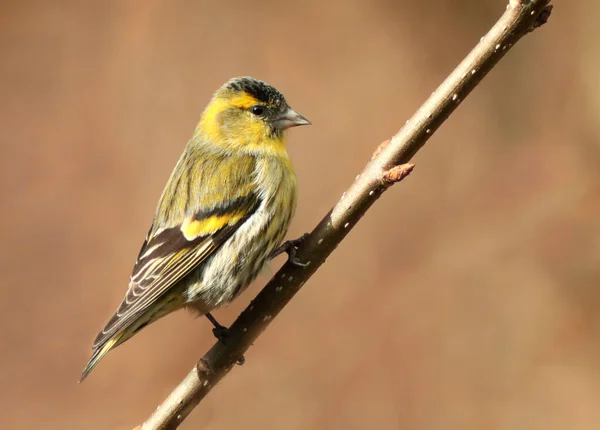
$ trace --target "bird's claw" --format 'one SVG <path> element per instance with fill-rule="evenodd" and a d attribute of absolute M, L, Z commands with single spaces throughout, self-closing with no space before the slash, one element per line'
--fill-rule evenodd
<path fill-rule="evenodd" d="M 206 316 L 214 326 L 212 332 L 216 339 L 223 344 L 226 345 L 228 339 L 230 335 L 230 329 L 222 325 L 209 313 Z M 245 358 L 242 354 L 242 356 L 238 358 L 237 363 L 239 365 L 243 365 L 245 362 Z"/>
<path fill-rule="evenodd" d="M 309 233 L 305 233 L 300 237 L 296 239 L 286 241 L 272 253 L 270 257 L 271 259 L 275 257 L 284 252 L 288 253 L 288 259 L 291 263 L 300 267 L 308 267 L 310 263 L 304 263 L 297 259 L 296 254 L 299 245 L 303 243 L 309 235 Z"/>
<path fill-rule="evenodd" d="M 212 332 L 216 339 L 225 344 L 230 335 L 229 328 L 228 328 L 224 326 L 219 326 L 214 328 L 213 328 Z"/>

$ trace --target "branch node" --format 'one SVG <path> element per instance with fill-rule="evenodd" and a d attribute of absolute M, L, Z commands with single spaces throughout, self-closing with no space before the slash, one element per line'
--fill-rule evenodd
<path fill-rule="evenodd" d="M 531 31 L 545 24 L 548 20 L 551 14 L 553 7 L 553 5 L 547 5 L 538 15 L 532 26 Z"/>
<path fill-rule="evenodd" d="M 390 142 L 390 139 L 386 139 L 386 140 L 379 144 L 373 154 L 371 158 L 371 160 L 373 160 L 382 152 L 385 147 L 387 147 Z"/>
<path fill-rule="evenodd" d="M 410 163 L 405 163 L 407 164 L 398 165 L 391 168 L 384 172 L 381 179 L 382 184 L 387 188 L 396 183 L 399 182 L 411 173 L 414 168 L 414 164 Z"/>
<path fill-rule="evenodd" d="M 207 377 L 212 374 L 214 373 L 209 364 L 204 358 L 202 358 L 196 363 L 196 368 L 198 375 L 205 375 L 205 377 Z"/>

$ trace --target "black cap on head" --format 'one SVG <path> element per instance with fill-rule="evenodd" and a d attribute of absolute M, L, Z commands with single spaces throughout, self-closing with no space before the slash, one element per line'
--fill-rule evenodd
<path fill-rule="evenodd" d="M 225 86 L 225 88 L 234 92 L 238 92 L 242 91 L 248 93 L 259 101 L 269 105 L 280 106 L 287 106 L 287 103 L 283 95 L 273 87 L 265 82 L 249 77 L 240 77 L 230 80 Z"/>

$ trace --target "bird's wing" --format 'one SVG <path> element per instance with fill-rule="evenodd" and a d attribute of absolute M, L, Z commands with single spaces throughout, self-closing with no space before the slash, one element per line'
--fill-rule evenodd
<path fill-rule="evenodd" d="M 130 284 L 124 299 L 118 309 L 94 341 L 93 349 L 97 350 L 118 333 L 122 332 L 134 322 L 153 304 L 180 280 L 187 275 L 207 258 L 235 232 L 256 210 L 260 204 L 260 197 L 249 180 L 254 164 L 245 163 L 246 169 L 240 169 L 238 161 L 236 174 L 232 175 L 227 165 L 236 160 L 225 160 L 214 166 L 207 166 L 196 180 L 200 188 L 200 197 L 192 216 L 187 217 L 183 223 L 168 227 L 152 227 L 142 247 L 132 273 Z M 226 193 L 220 186 L 221 193 L 215 193 L 214 181 L 219 179 L 227 182 Z M 189 183 L 189 188 L 193 187 L 195 183 Z"/>

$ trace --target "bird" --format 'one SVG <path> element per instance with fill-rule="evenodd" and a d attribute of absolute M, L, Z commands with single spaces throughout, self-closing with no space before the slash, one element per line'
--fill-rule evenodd
<path fill-rule="evenodd" d="M 125 342 L 149 324 L 176 310 L 186 308 L 208 317 L 215 326 L 215 334 L 219 339 L 218 329 L 224 329 L 209 312 L 231 302 L 253 281 L 271 257 L 282 250 L 281 245 L 295 211 L 297 200 L 297 182 L 296 175 L 286 148 L 286 130 L 293 127 L 312 124 L 306 118 L 292 109 L 283 94 L 264 81 L 245 76 L 231 79 L 217 90 L 203 112 L 199 122 L 166 184 L 158 203 L 153 221 L 137 257 L 126 293 L 117 310 L 93 341 L 92 354 L 81 375 L 81 383 L 109 351 Z"/>

